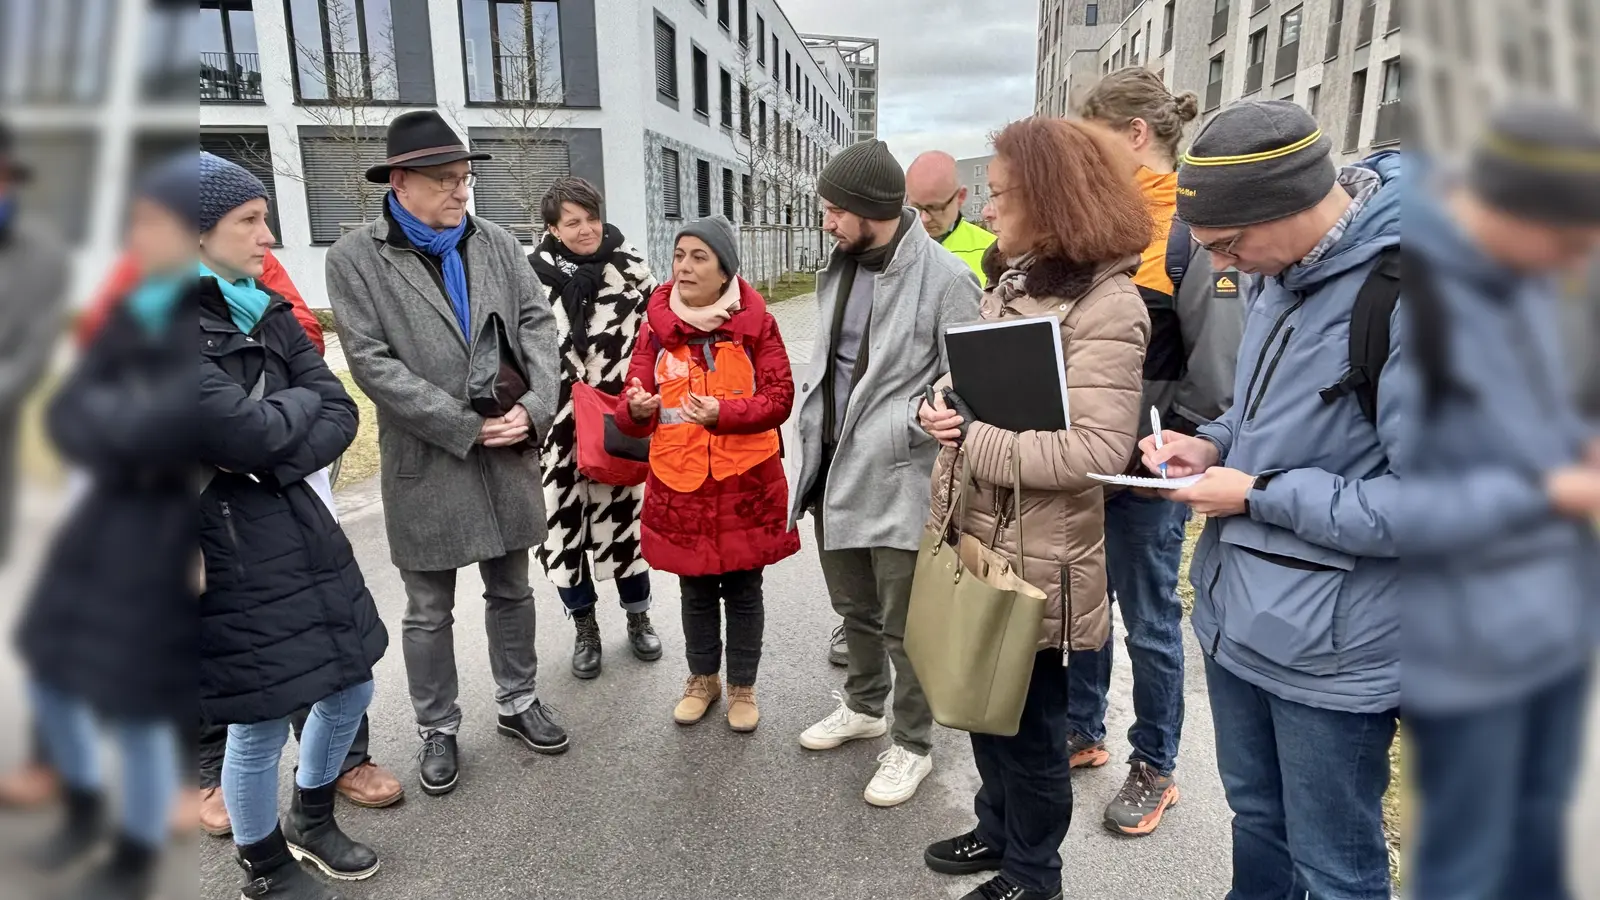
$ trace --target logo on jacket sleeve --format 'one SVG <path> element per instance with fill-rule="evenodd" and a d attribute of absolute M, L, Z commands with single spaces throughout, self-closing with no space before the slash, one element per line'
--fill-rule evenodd
<path fill-rule="evenodd" d="M 1236 274 L 1231 272 L 1215 274 L 1214 281 L 1214 295 L 1218 297 L 1230 298 L 1239 296 L 1239 288 Z"/>

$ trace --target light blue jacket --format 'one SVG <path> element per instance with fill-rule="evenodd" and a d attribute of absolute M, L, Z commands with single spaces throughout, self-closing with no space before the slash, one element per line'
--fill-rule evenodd
<path fill-rule="evenodd" d="M 1356 296 L 1383 250 L 1400 244 L 1400 156 L 1384 152 L 1344 171 L 1340 183 L 1359 181 L 1364 169 L 1377 172 L 1380 184 L 1342 234 L 1311 264 L 1297 264 L 1276 277 L 1261 279 L 1246 322 L 1231 409 L 1198 433 L 1218 445 L 1224 465 L 1255 475 L 1275 474 L 1265 486 L 1249 492 L 1249 515 L 1211 519 L 1201 537 L 1190 574 L 1197 595 L 1191 623 L 1204 651 L 1229 672 L 1277 696 L 1320 708 L 1362 713 L 1387 711 L 1399 706 L 1400 684 L 1396 546 L 1389 528 L 1397 479 L 1390 471 L 1391 452 L 1400 437 L 1400 408 L 1386 382 L 1380 390 L 1377 428 L 1364 417 L 1353 393 L 1326 404 L 1318 393 L 1340 381 L 1348 371 L 1350 318 Z M 1398 313 L 1392 321 L 1390 362 L 1395 361 L 1402 337 Z"/>
<path fill-rule="evenodd" d="M 1579 418 L 1562 352 L 1560 289 L 1553 279 L 1519 275 L 1486 258 L 1447 215 L 1438 199 L 1443 183 L 1419 179 L 1418 190 L 1406 192 L 1407 251 L 1416 253 L 1442 307 L 1437 326 L 1444 331 L 1451 382 L 1464 390 L 1439 403 L 1425 419 L 1417 375 L 1404 365 L 1393 384 L 1403 395 L 1410 427 L 1394 463 L 1405 479 L 1394 529 L 1405 561 L 1401 573 L 1403 693 L 1408 712 L 1450 714 L 1518 701 L 1582 668 L 1594 653 L 1600 610 L 1600 550 L 1592 525 L 1556 514 L 1545 497 L 1545 472 L 1578 461 L 1592 432 Z"/>

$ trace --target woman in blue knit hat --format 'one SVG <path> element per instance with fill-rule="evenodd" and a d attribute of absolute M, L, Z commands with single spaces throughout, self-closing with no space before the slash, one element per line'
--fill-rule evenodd
<path fill-rule="evenodd" d="M 378 872 L 377 853 L 344 834 L 334 818 L 335 781 L 373 692 L 372 668 L 387 648 L 387 635 L 346 538 L 329 509 L 306 479 L 341 455 L 356 435 L 357 408 L 295 320 L 288 302 L 258 284 L 267 250 L 273 244 L 264 185 L 242 167 L 208 154 L 201 154 L 199 186 L 199 276 L 196 297 L 200 342 L 200 402 L 194 428 L 208 480 L 199 502 L 205 585 L 199 600 L 199 709 L 203 722 L 229 725 L 221 782 L 249 900 L 332 900 L 333 895 L 295 863 L 300 859 L 335 880 L 360 881 Z M 280 826 L 277 803 L 280 759 L 294 712 L 309 706 L 312 711 L 302 734 L 292 804 Z"/>

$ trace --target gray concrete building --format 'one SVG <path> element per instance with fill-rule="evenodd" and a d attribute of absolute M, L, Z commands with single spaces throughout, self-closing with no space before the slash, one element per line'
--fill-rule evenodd
<path fill-rule="evenodd" d="M 973 222 L 983 222 L 982 210 L 989 198 L 987 177 L 989 164 L 994 160 L 994 155 L 957 159 L 957 173 L 960 184 L 968 190 L 968 198 L 962 208 L 962 217 Z"/>
<path fill-rule="evenodd" d="M 1156 71 L 1173 92 L 1194 91 L 1199 97 L 1204 122 L 1229 102 L 1247 98 L 1293 100 L 1313 113 L 1333 140 L 1336 154 L 1347 161 L 1400 143 L 1402 134 L 1399 0 L 1040 0 L 1036 113 L 1069 116 L 1104 74 L 1134 64 Z"/>
<path fill-rule="evenodd" d="M 846 144 L 877 138 L 879 131 L 879 40 L 874 38 L 811 34 L 801 34 L 801 39 L 826 72 L 832 73 L 835 64 L 841 67 L 838 75 L 847 105 L 851 112 L 851 133 Z"/>

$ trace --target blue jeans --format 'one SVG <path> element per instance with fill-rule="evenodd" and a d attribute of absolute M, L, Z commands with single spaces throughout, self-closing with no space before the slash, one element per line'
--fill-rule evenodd
<path fill-rule="evenodd" d="M 1415 855 L 1407 886 L 1417 900 L 1482 900 L 1533 897 L 1563 900 L 1572 895 L 1566 881 L 1566 813 L 1582 763 L 1583 731 L 1592 676 L 1586 668 L 1530 697 L 1489 709 L 1448 716 L 1406 715 L 1408 761 L 1418 783 L 1420 815 Z"/>
<path fill-rule="evenodd" d="M 1283 900 L 1307 896 L 1315 900 L 1389 900 L 1391 892 L 1382 803 L 1389 781 L 1389 750 L 1397 727 L 1397 713 L 1361 714 L 1322 709 L 1284 700 L 1244 681 L 1207 658 L 1206 674 L 1215 728 L 1218 768 L 1233 818 L 1233 883 L 1226 900 Z"/>
<path fill-rule="evenodd" d="M 119 824 L 124 835 L 149 848 L 159 848 L 165 844 L 169 833 L 169 811 L 178 786 L 177 739 L 173 723 L 156 720 L 125 720 L 108 722 L 121 753 L 122 799 Z M 88 792 L 103 792 L 106 780 L 101 766 L 99 750 L 100 721 L 91 708 L 82 700 L 36 682 L 30 685 L 31 698 L 48 761 L 70 788 Z"/>
<path fill-rule="evenodd" d="M 1135 722 L 1128 733 L 1132 761 L 1141 760 L 1165 775 L 1175 768 L 1183 720 L 1184 653 L 1182 635 L 1183 612 L 1177 589 L 1188 508 L 1166 500 L 1143 498 L 1125 490 L 1107 500 L 1105 514 L 1106 559 L 1109 589 L 1127 629 L 1126 648 L 1132 669 Z M 1105 718 L 1115 642 L 1110 635 L 1102 650 L 1072 652 L 1068 674 L 1068 723 L 1072 732 L 1097 742 L 1106 738 Z"/>
<path fill-rule="evenodd" d="M 280 758 L 290 730 L 289 717 L 261 722 L 229 725 L 227 747 L 222 773 L 223 796 L 232 824 L 235 844 L 242 846 L 253 845 L 270 836 L 278 824 L 278 787 Z M 301 736 L 296 786 L 302 789 L 322 788 L 339 777 L 344 759 L 373 695 L 373 684 L 370 680 L 330 696 L 314 704 Z"/>
<path fill-rule="evenodd" d="M 971 733 L 973 756 L 982 783 L 975 799 L 978 838 L 1003 854 L 1002 874 L 1023 888 L 1049 895 L 1062 888 L 1060 849 L 1072 819 L 1073 801 L 1070 760 L 1066 747 L 1066 681 L 1060 650 L 1048 650 L 1037 653 L 1018 733 L 1010 737 Z"/>
<path fill-rule="evenodd" d="M 619 578 L 615 582 L 622 608 L 629 613 L 643 613 L 649 610 L 652 604 L 650 574 L 646 571 L 636 575 Z M 593 608 L 598 601 L 596 584 L 588 574 L 586 565 L 583 580 L 570 588 L 558 588 L 558 593 L 569 614 Z"/>

